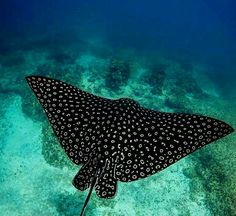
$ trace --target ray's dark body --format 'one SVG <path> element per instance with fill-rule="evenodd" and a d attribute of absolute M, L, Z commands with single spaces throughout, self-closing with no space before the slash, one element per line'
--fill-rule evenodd
<path fill-rule="evenodd" d="M 209 117 L 196 115 L 158 112 L 141 107 L 137 102 L 131 99 L 125 98 L 114 100 L 104 98 L 93 95 L 83 91 L 73 86 L 60 81 L 44 77 L 35 76 L 27 77 L 27 81 L 42 105 L 45 111 L 54 131 L 66 153 L 75 164 L 81 164 L 82 167 L 73 180 L 73 185 L 80 190 L 86 190 L 90 185 L 94 186 L 98 196 L 104 198 L 111 198 L 115 195 L 117 187 L 117 181 L 127 182 L 150 176 L 176 162 L 187 155 L 208 144 L 233 132 L 232 127 L 221 121 Z"/>

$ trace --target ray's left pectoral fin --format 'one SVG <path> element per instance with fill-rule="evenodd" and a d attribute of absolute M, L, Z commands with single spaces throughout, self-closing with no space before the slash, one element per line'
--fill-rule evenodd
<path fill-rule="evenodd" d="M 108 168 L 105 167 L 103 171 L 99 177 L 95 186 L 96 194 L 101 198 L 112 198 L 115 196 L 117 189 L 117 178 L 116 180 L 114 174 L 114 170 L 112 167 Z"/>

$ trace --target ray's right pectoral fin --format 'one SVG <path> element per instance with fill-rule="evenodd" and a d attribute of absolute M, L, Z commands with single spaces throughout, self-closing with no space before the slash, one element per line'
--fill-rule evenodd
<path fill-rule="evenodd" d="M 112 198 L 115 196 L 117 189 L 117 180 L 115 179 L 113 169 L 105 169 L 98 179 L 96 184 L 95 186 L 96 194 L 101 198 Z"/>
<path fill-rule="evenodd" d="M 73 185 L 79 190 L 83 191 L 87 189 L 91 184 L 93 178 L 95 174 L 95 168 L 93 160 L 90 158 L 88 162 L 84 165 L 81 168 L 74 178 L 72 182 Z"/>

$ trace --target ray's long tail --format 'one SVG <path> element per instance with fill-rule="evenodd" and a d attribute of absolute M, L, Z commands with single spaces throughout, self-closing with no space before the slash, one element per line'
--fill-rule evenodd
<path fill-rule="evenodd" d="M 81 216 L 83 216 L 85 209 L 88 203 L 91 196 L 92 192 L 93 189 L 95 184 L 96 184 L 97 178 L 97 176 L 95 175 L 92 181 L 91 186 L 85 201 L 81 212 L 80 215 Z"/>

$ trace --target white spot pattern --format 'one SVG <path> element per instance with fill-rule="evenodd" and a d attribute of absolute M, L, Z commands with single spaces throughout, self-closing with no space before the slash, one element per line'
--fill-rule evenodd
<path fill-rule="evenodd" d="M 27 77 L 27 81 L 42 105 L 46 113 L 54 131 L 66 153 L 75 164 L 84 164 L 73 180 L 74 186 L 80 190 L 84 190 L 90 186 L 93 177 L 96 173 L 98 177 L 95 187 L 97 195 L 103 198 L 110 198 L 115 195 L 118 180 L 125 182 L 132 181 L 149 176 L 165 168 L 191 153 L 211 142 L 225 136 L 234 130 L 224 122 L 208 117 L 197 115 L 168 113 L 158 112 L 141 107 L 136 101 L 127 98 L 123 98 L 116 100 L 107 99 L 90 94 L 63 82 L 44 77 L 35 76 Z"/>

